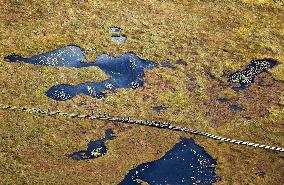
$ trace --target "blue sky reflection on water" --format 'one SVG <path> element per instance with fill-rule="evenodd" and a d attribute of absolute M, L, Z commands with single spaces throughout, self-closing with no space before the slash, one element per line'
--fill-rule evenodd
<path fill-rule="evenodd" d="M 140 185 L 139 181 L 143 181 L 149 184 L 153 185 L 160 184 L 164 185 L 168 184 L 175 185 L 188 185 L 190 184 L 209 185 L 217 181 L 217 177 L 215 173 L 215 169 L 213 166 L 217 164 L 214 160 L 203 148 L 196 144 L 193 139 L 182 138 L 180 142 L 173 146 L 173 148 L 169 151 L 161 158 L 155 161 L 144 163 L 130 170 L 126 177 L 118 185 Z"/>
<path fill-rule="evenodd" d="M 143 60 L 133 53 L 130 52 L 123 54 L 119 57 L 113 57 L 106 54 L 103 54 L 97 57 L 95 62 L 83 62 L 85 58 L 83 51 L 80 47 L 69 45 L 61 48 L 28 58 L 24 58 L 16 55 L 10 55 L 5 57 L 5 60 L 12 62 L 22 62 L 36 65 L 47 66 L 52 66 L 73 67 L 78 68 L 89 67 L 93 66 L 98 67 L 108 75 L 111 78 L 100 82 L 88 82 L 76 85 L 64 84 L 54 86 L 49 89 L 46 93 L 47 96 L 57 101 L 64 101 L 70 99 L 79 94 L 85 94 L 97 98 L 101 98 L 105 97 L 106 93 L 110 93 L 114 92 L 118 88 L 130 88 L 135 89 L 143 86 L 144 69 L 153 69 L 157 65 L 154 61 Z"/>
<path fill-rule="evenodd" d="M 106 129 L 105 132 L 105 137 L 101 139 L 95 140 L 89 142 L 86 150 L 83 150 L 75 152 L 69 155 L 69 158 L 80 161 L 81 160 L 94 159 L 106 155 L 108 150 L 106 145 L 105 144 L 106 141 L 108 140 L 112 140 L 116 138 L 116 137 L 112 135 L 114 134 L 112 130 L 113 129 Z"/>
<path fill-rule="evenodd" d="M 243 70 L 239 70 L 233 73 L 229 76 L 228 81 L 230 83 L 239 83 L 239 86 L 236 86 L 232 87 L 233 90 L 237 92 L 241 90 L 243 90 L 250 86 L 253 82 L 254 83 L 256 77 L 262 73 L 267 71 L 268 69 L 272 68 L 278 64 L 278 63 L 276 60 L 272 59 L 259 59 L 255 60 L 252 60 Z"/>

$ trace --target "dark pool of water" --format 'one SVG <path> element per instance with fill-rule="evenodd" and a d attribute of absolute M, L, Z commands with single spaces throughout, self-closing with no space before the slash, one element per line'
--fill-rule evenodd
<path fill-rule="evenodd" d="M 167 67 L 168 68 L 175 69 L 176 67 L 171 64 L 167 61 L 165 60 L 166 61 L 162 61 L 161 64 L 162 67 Z"/>
<path fill-rule="evenodd" d="M 165 105 L 158 105 L 160 106 L 156 106 L 152 107 L 152 109 L 159 113 L 162 111 L 167 109 L 169 107 Z"/>
<path fill-rule="evenodd" d="M 76 46 L 67 46 L 45 53 L 28 58 L 24 58 L 16 55 L 9 55 L 4 59 L 11 62 L 23 62 L 36 65 L 47 66 L 54 66 L 73 67 L 78 68 L 95 66 L 98 67 L 112 78 L 99 82 L 88 82 L 76 85 L 63 84 L 54 86 L 49 89 L 46 93 L 47 96 L 55 100 L 60 101 L 64 101 L 70 99 L 79 94 L 85 94 L 97 98 L 102 98 L 108 93 L 114 92 L 117 88 L 130 88 L 134 89 L 143 86 L 142 78 L 144 77 L 144 69 L 150 69 L 156 67 L 156 63 L 152 61 L 144 60 L 140 58 L 133 53 L 129 52 L 124 54 L 119 57 L 114 57 L 104 54 L 98 56 L 95 62 L 82 62 L 85 58 L 83 51 L 80 47 Z"/>
<path fill-rule="evenodd" d="M 235 86 L 231 88 L 236 92 L 240 92 L 240 91 L 245 89 L 250 85 L 242 85 L 238 86 Z"/>
<path fill-rule="evenodd" d="M 220 102 L 221 103 L 225 103 L 230 101 L 226 98 L 220 98 L 216 100 Z"/>
<path fill-rule="evenodd" d="M 69 155 L 69 158 L 76 160 L 81 160 L 94 159 L 100 157 L 101 157 L 107 154 L 107 148 L 105 144 L 105 141 L 109 140 L 113 140 L 115 137 L 114 135 L 113 137 L 113 132 L 111 129 L 107 129 L 105 132 L 105 138 L 93 141 L 90 141 L 87 147 L 87 150 L 83 150 L 75 152 Z"/>
<path fill-rule="evenodd" d="M 127 36 L 125 35 L 115 35 L 111 36 L 113 42 L 120 43 L 125 43 L 127 39 Z"/>
<path fill-rule="evenodd" d="M 248 65 L 247 65 L 245 69 L 238 71 L 237 71 L 229 76 L 228 82 L 231 83 L 238 83 L 241 85 L 238 87 L 233 87 L 234 92 L 235 91 L 239 91 L 244 89 L 254 82 L 256 77 L 260 74 L 267 71 L 268 69 L 273 67 L 279 63 L 275 60 L 271 59 L 257 59 L 259 60 L 254 60 Z"/>
<path fill-rule="evenodd" d="M 114 136 L 114 133 L 112 129 L 106 129 L 105 132 L 105 140 L 112 140 L 116 138 L 116 136 Z"/>
<path fill-rule="evenodd" d="M 115 26 L 113 27 L 110 28 L 110 29 L 112 33 L 119 33 L 123 30 L 119 27 Z"/>
<path fill-rule="evenodd" d="M 266 174 L 264 171 L 259 171 L 255 174 L 263 178 L 267 175 Z"/>
<path fill-rule="evenodd" d="M 185 63 L 185 61 L 180 59 L 181 60 L 177 60 L 175 63 L 175 64 L 180 65 L 187 66 L 188 65 L 186 61 Z"/>
<path fill-rule="evenodd" d="M 213 159 L 203 148 L 196 144 L 195 144 L 193 139 L 182 138 L 180 142 L 178 143 L 169 151 L 161 158 L 155 161 L 144 163 L 136 167 L 129 171 L 129 172 L 119 185 L 137 185 L 141 184 L 137 181 L 141 180 L 148 183 L 148 184 L 155 185 L 159 184 L 164 185 L 168 184 L 175 185 L 187 185 L 192 184 L 209 185 L 216 182 L 217 178 L 215 172 L 215 168 L 211 166 L 217 164 Z"/>
<path fill-rule="evenodd" d="M 228 104 L 228 108 L 235 111 L 244 111 L 244 109 L 234 104 L 230 104 L 229 106 Z M 216 100 L 219 101 L 221 103 L 227 103 L 230 101 L 226 98 L 220 98 Z"/>
<path fill-rule="evenodd" d="M 93 159 L 104 156 L 107 152 L 107 148 L 103 140 L 95 140 L 97 141 L 92 141 L 88 144 L 87 149 L 87 150 L 78 151 L 73 153 L 69 155 L 69 158 L 76 160 L 82 160 Z"/>
<path fill-rule="evenodd" d="M 240 107 L 236 105 L 233 104 L 228 106 L 231 110 L 238 111 L 243 111 L 245 110 Z"/>
<path fill-rule="evenodd" d="M 111 38 L 113 42 L 120 43 L 125 43 L 127 39 L 127 36 L 123 34 L 121 34 L 122 30 L 120 27 L 111 27 L 110 29 L 112 34 Z"/>

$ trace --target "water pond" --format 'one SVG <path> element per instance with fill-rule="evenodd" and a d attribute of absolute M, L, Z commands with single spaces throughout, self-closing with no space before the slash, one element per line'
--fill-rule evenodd
<path fill-rule="evenodd" d="M 121 35 L 117 36 L 118 35 L 115 35 L 111 36 L 113 42 L 120 43 L 125 43 L 127 38 L 125 35 Z"/>
<path fill-rule="evenodd" d="M 118 185 L 140 185 L 141 181 L 145 182 L 149 184 L 159 184 L 164 185 L 168 184 L 175 185 L 186 185 L 190 184 L 209 185 L 217 181 L 217 177 L 215 173 L 214 165 L 218 164 L 214 160 L 203 148 L 196 144 L 193 139 L 182 138 L 180 142 L 173 146 L 173 148 L 169 151 L 161 158 L 155 161 L 144 163 L 130 170 L 126 177 Z"/>
<path fill-rule="evenodd" d="M 97 98 L 101 98 L 105 97 L 106 93 L 110 93 L 114 92 L 117 88 L 130 88 L 135 89 L 143 86 L 144 69 L 151 69 L 156 67 L 156 63 L 152 61 L 144 60 L 140 58 L 135 54 L 130 52 L 124 54 L 119 57 L 113 57 L 106 54 L 103 54 L 97 57 L 95 62 L 82 62 L 85 58 L 83 51 L 79 46 L 73 46 L 69 45 L 55 50 L 28 58 L 24 58 L 16 55 L 10 55 L 5 57 L 5 60 L 12 62 L 22 62 L 36 65 L 47 66 L 52 66 L 73 67 L 78 68 L 89 67 L 93 66 L 98 67 L 108 75 L 111 78 L 100 82 L 88 82 L 76 85 L 64 84 L 54 86 L 49 89 L 46 93 L 47 96 L 57 101 L 64 101 L 70 99 L 79 94 L 85 94 Z"/>
<path fill-rule="evenodd" d="M 70 158 L 74 160 L 79 160 L 94 159 L 100 157 L 101 157 L 107 154 L 107 148 L 105 144 L 105 141 L 110 140 L 112 140 L 116 137 L 114 136 L 113 135 L 113 131 L 110 129 L 106 129 L 105 134 L 105 138 L 104 138 L 98 140 L 90 141 L 87 147 L 87 150 L 83 150 L 75 152 L 69 155 L 69 159 Z"/>
<path fill-rule="evenodd" d="M 235 72 L 229 76 L 228 82 L 231 83 L 239 83 L 240 85 L 241 86 L 231 88 L 235 91 L 239 91 L 244 89 L 254 82 L 256 77 L 260 74 L 277 65 L 279 63 L 275 60 L 271 59 L 260 59 L 256 60 L 252 60 L 250 64 L 247 65 L 245 69 L 238 71 Z"/>

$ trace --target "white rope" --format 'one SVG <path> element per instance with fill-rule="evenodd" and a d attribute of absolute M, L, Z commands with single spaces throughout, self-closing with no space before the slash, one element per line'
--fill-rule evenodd
<path fill-rule="evenodd" d="M 67 116 L 73 118 L 88 119 L 92 120 L 94 119 L 101 120 L 105 120 L 115 122 L 120 122 L 124 123 L 141 125 L 154 127 L 159 128 L 168 129 L 176 131 L 181 131 L 198 135 L 204 136 L 209 138 L 212 139 L 239 145 L 242 145 L 250 147 L 266 149 L 274 151 L 283 152 L 284 152 L 284 148 L 277 147 L 260 144 L 244 141 L 227 138 L 222 137 L 211 134 L 207 132 L 203 132 L 198 130 L 194 130 L 190 128 L 184 127 L 174 126 L 172 123 L 168 122 L 151 121 L 147 121 L 132 119 L 128 117 L 127 118 L 123 117 L 114 117 L 107 114 L 91 115 L 87 115 L 72 113 L 67 113 L 59 111 L 47 111 L 37 108 L 15 107 L 16 106 L 4 105 L 0 104 L 0 109 L 4 110 L 25 111 L 23 112 L 34 113 L 43 114 L 53 116 L 59 115 L 63 116 Z"/>

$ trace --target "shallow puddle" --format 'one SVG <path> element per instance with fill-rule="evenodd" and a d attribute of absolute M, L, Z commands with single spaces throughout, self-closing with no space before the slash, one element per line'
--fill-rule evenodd
<path fill-rule="evenodd" d="M 236 105 L 233 104 L 228 106 L 231 110 L 238 111 L 244 111 L 244 109 Z"/>
<path fill-rule="evenodd" d="M 244 111 L 244 109 L 234 104 L 229 104 L 228 107 L 230 109 L 236 111 Z M 219 102 L 222 103 L 229 103 L 229 101 L 227 98 L 220 98 L 216 100 Z"/>
<path fill-rule="evenodd" d="M 125 35 L 115 36 L 117 35 L 111 37 L 113 42 L 120 43 L 125 43 L 127 38 Z"/>
<path fill-rule="evenodd" d="M 113 26 L 115 27 L 111 27 L 110 30 L 112 34 L 111 38 L 113 42 L 120 43 L 125 43 L 127 39 L 127 36 L 123 34 L 122 33 L 122 29 L 119 27 Z"/>
<path fill-rule="evenodd" d="M 119 33 L 123 30 L 119 27 L 115 26 L 110 28 L 111 33 Z"/>
<path fill-rule="evenodd" d="M 105 140 L 112 140 L 116 138 L 117 137 L 112 134 L 114 134 L 112 129 L 106 129 L 105 132 Z"/>
<path fill-rule="evenodd" d="M 233 90 L 236 91 L 242 90 L 249 86 L 250 84 L 254 83 L 256 77 L 260 74 L 267 71 L 270 68 L 274 67 L 278 62 L 272 59 L 260 59 L 258 60 L 252 60 L 250 64 L 246 66 L 246 68 L 240 71 L 238 71 L 230 75 L 228 81 L 230 83 L 238 83 L 241 85 L 238 87 L 233 87 Z"/>
<path fill-rule="evenodd" d="M 183 61 L 185 60 L 178 59 L 180 60 L 175 61 L 175 64 L 180 65 L 187 66 L 188 65 L 187 62 Z"/>
<path fill-rule="evenodd" d="M 166 110 L 166 109 L 170 107 L 166 105 L 158 105 L 160 106 L 156 106 L 152 107 L 153 110 L 159 113 L 162 111 Z"/>
<path fill-rule="evenodd" d="M 162 61 L 161 64 L 161 66 L 164 67 L 168 68 L 175 69 L 176 67 L 172 65 L 172 64 L 165 60 L 166 61 Z"/>
<path fill-rule="evenodd" d="M 88 82 L 76 85 L 63 84 L 51 87 L 46 93 L 47 96 L 55 100 L 60 101 L 64 101 L 70 99 L 79 94 L 85 94 L 94 97 L 98 98 L 102 98 L 108 93 L 114 92 L 118 88 L 130 88 L 134 89 L 143 86 L 144 69 L 150 69 L 156 67 L 156 63 L 152 61 L 144 60 L 140 58 L 133 53 L 126 53 L 118 57 L 113 57 L 106 54 L 103 54 L 97 57 L 95 62 L 82 62 L 85 58 L 83 51 L 80 47 L 76 46 L 67 46 L 45 53 L 28 58 L 24 58 L 19 56 L 13 55 L 6 56 L 5 60 L 12 62 L 23 62 L 36 65 L 47 66 L 56 66 L 73 67 L 78 68 L 95 66 L 98 67 L 108 75 L 112 78 L 99 82 Z"/>
<path fill-rule="evenodd" d="M 222 103 L 230 102 L 229 101 L 227 98 L 220 98 L 216 100 L 219 102 Z"/>
<path fill-rule="evenodd" d="M 69 155 L 69 158 L 76 160 L 80 160 L 93 159 L 100 157 L 101 157 L 107 154 L 107 148 L 105 144 L 105 141 L 109 140 L 113 140 L 115 137 L 113 136 L 113 132 L 111 129 L 107 129 L 105 132 L 105 138 L 93 141 L 90 141 L 87 147 L 87 150 L 78 151 L 73 153 Z"/>
<path fill-rule="evenodd" d="M 179 185 L 198 184 L 207 185 L 211 184 L 217 180 L 217 177 L 215 173 L 215 168 L 211 165 L 215 165 L 217 164 L 213 159 L 203 148 L 196 144 L 195 144 L 193 139 L 182 138 L 180 142 L 178 143 L 169 151 L 161 158 L 155 161 L 144 163 L 136 167 L 130 171 L 119 185 L 139 185 L 141 181 L 145 182 L 149 184 L 164 184 Z"/>

